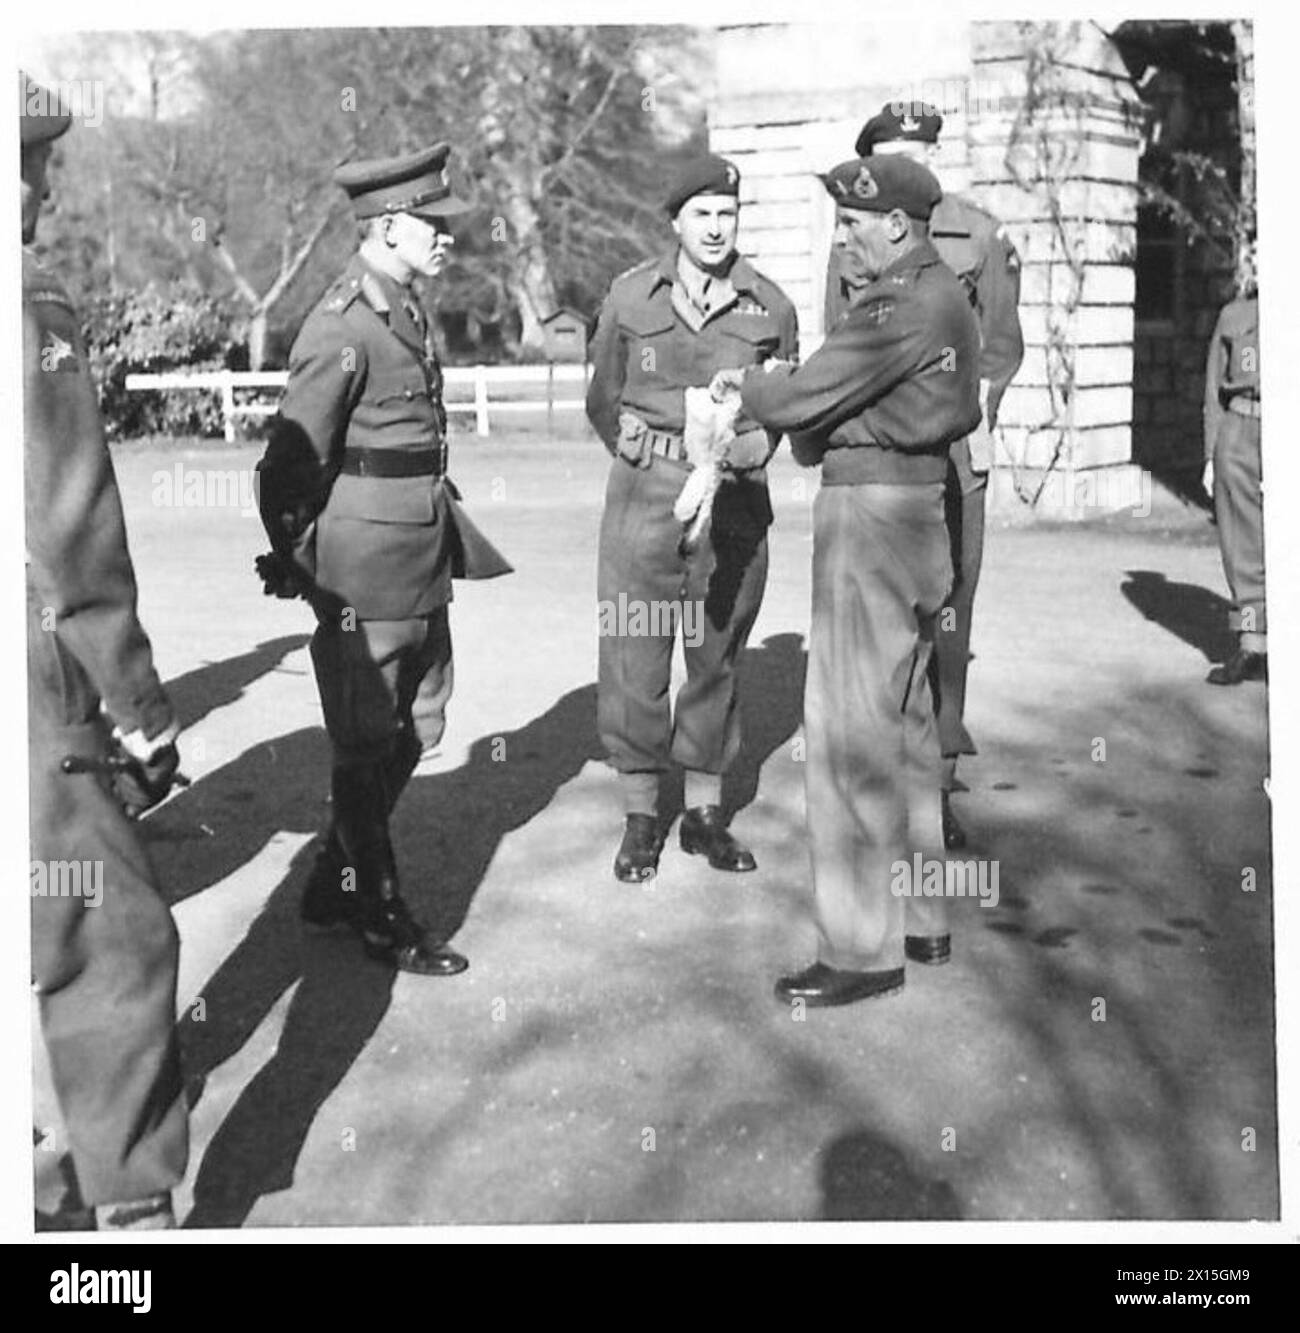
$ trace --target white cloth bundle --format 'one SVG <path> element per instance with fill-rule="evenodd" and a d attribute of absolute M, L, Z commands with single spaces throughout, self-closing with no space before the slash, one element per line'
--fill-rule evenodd
<path fill-rule="evenodd" d="M 723 476 L 722 464 L 729 444 L 735 439 L 735 422 L 740 409 L 740 394 L 735 391 L 727 391 L 718 402 L 708 388 L 692 387 L 685 390 L 685 413 L 684 442 L 687 459 L 693 467 L 674 506 L 674 517 L 688 526 L 682 540 L 683 549 L 692 550 L 698 545 L 708 530 L 714 497 Z"/>

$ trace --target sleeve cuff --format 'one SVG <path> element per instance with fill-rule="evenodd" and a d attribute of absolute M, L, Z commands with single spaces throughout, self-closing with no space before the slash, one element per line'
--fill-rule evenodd
<path fill-rule="evenodd" d="M 174 743 L 179 735 L 180 729 L 177 722 L 172 721 L 164 730 L 151 738 L 146 737 L 140 728 L 126 734 L 118 727 L 114 728 L 113 737 L 131 757 L 142 763 L 146 763 L 160 750 Z"/>

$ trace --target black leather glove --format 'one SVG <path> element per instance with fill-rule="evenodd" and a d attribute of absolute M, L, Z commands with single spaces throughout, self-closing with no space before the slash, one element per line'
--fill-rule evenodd
<path fill-rule="evenodd" d="M 162 801 L 170 793 L 179 763 L 179 754 L 175 742 L 168 742 L 158 748 L 144 760 L 133 757 L 119 747 L 113 761 L 112 789 L 129 818 L 136 818 Z"/>
<path fill-rule="evenodd" d="M 273 550 L 255 558 L 255 571 L 262 580 L 264 595 L 285 599 L 297 598 L 303 594 L 303 587 L 297 568 L 289 558 Z"/>

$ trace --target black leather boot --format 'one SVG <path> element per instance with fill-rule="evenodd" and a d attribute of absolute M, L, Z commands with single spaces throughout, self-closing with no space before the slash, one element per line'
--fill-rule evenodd
<path fill-rule="evenodd" d="M 429 940 L 425 929 L 411 914 L 401 895 L 387 820 L 390 804 L 381 764 L 340 766 L 334 772 L 334 801 L 336 826 L 347 864 L 355 870 L 357 902 L 352 923 L 368 955 L 399 970 L 427 976 L 449 976 L 465 971 L 469 961 L 452 949 Z"/>
<path fill-rule="evenodd" d="M 339 927 L 354 927 L 357 892 L 345 889 L 344 873 L 348 865 L 332 818 L 324 834 L 303 892 L 299 913 L 304 924 L 314 929 L 329 930 Z"/>
<path fill-rule="evenodd" d="M 1222 686 L 1235 685 L 1247 681 L 1262 681 L 1267 679 L 1267 655 L 1239 647 L 1224 663 L 1214 666 L 1206 677 L 1208 683 Z"/>
<path fill-rule="evenodd" d="M 682 818 L 679 832 L 680 844 L 684 852 L 692 854 L 704 854 L 713 868 L 730 872 L 746 872 L 756 870 L 756 862 L 751 852 L 729 833 L 720 806 L 710 805 L 687 810 Z"/>
<path fill-rule="evenodd" d="M 663 842 L 657 816 L 643 813 L 630 813 L 626 817 L 624 834 L 614 862 L 614 876 L 622 882 L 638 883 L 654 879 Z"/>

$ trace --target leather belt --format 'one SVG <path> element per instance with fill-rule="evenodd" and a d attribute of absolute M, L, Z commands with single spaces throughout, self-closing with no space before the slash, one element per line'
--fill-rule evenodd
<path fill-rule="evenodd" d="M 1240 416 L 1256 419 L 1261 418 L 1261 405 L 1260 400 L 1242 395 L 1237 395 L 1228 400 L 1227 405 L 1228 410 Z"/>
<path fill-rule="evenodd" d="M 445 467 L 445 449 L 396 450 L 353 446 L 345 448 L 341 470 L 344 474 L 358 477 L 405 478 L 442 475 Z"/>
<path fill-rule="evenodd" d="M 686 455 L 684 436 L 680 433 L 665 432 L 647 427 L 644 438 L 651 453 L 660 455 L 674 462 L 686 462 Z"/>

